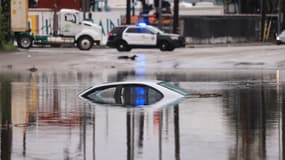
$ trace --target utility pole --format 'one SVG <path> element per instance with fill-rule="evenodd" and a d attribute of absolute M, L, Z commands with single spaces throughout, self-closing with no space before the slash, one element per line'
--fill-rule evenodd
<path fill-rule="evenodd" d="M 260 0 L 260 11 L 261 21 L 261 25 L 260 29 L 261 27 L 261 32 L 260 37 L 261 35 L 260 39 L 261 37 L 261 41 L 263 41 L 264 33 L 264 25 L 265 19 L 264 4 L 264 0 Z"/>
<path fill-rule="evenodd" d="M 132 0 L 132 4 L 131 2 L 132 6 L 131 4 L 132 12 L 132 16 L 135 16 L 135 0 Z"/>
<path fill-rule="evenodd" d="M 158 8 L 156 8 L 156 13 L 159 15 L 157 17 L 159 26 L 158 26 L 160 30 L 162 27 L 162 10 L 161 12 L 162 4 L 162 0 L 158 0 Z"/>
<path fill-rule="evenodd" d="M 86 0 L 82 0 L 81 2 L 82 6 L 81 9 L 82 7 L 83 14 L 83 18 L 85 21 L 86 17 Z"/>
<path fill-rule="evenodd" d="M 94 0 L 94 11 L 97 12 L 99 11 L 99 0 Z"/>
<path fill-rule="evenodd" d="M 104 3 L 104 10 L 107 11 L 111 11 L 109 9 L 108 0 L 105 0 Z"/>
<path fill-rule="evenodd" d="M 241 5 L 241 0 L 238 0 L 238 14 L 240 14 L 242 9 L 241 10 L 242 3 Z"/>
<path fill-rule="evenodd" d="M 174 11 L 173 26 L 173 33 L 176 33 L 177 35 L 179 28 L 178 30 L 179 24 L 179 0 L 174 0 Z"/>
<path fill-rule="evenodd" d="M 127 0 L 126 13 L 126 24 L 130 24 L 131 22 L 131 18 L 130 14 L 131 6 L 130 5 L 131 1 L 129 0 Z"/>
<path fill-rule="evenodd" d="M 281 22 L 282 18 L 281 9 L 281 3 L 282 5 L 281 0 L 278 0 L 278 17 L 277 30 L 278 34 L 280 34 L 281 30 Z"/>
<path fill-rule="evenodd" d="M 84 20 L 87 19 L 86 16 L 86 12 L 89 12 L 90 10 L 90 1 L 88 0 L 82 0 L 82 1 L 81 5 L 82 3 L 82 7 L 81 7 L 83 11 L 83 18 Z"/>
<path fill-rule="evenodd" d="M 281 3 L 281 0 L 278 0 L 278 11 L 277 24 L 277 33 L 279 34 L 281 29 L 279 28 L 281 28 L 280 23 L 280 19 L 281 15 L 280 17 L 281 9 L 281 5 L 280 7 Z"/>

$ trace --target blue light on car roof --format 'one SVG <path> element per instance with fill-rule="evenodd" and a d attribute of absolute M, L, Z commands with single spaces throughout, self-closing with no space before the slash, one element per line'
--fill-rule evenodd
<path fill-rule="evenodd" d="M 135 91 L 136 95 L 140 95 L 139 96 L 143 95 L 144 97 L 145 93 L 145 89 L 142 87 L 135 87 Z"/>
<path fill-rule="evenodd" d="M 135 100 L 134 102 L 136 107 L 140 107 L 144 105 L 146 105 L 146 92 L 145 88 L 141 87 L 136 87 L 134 88 L 135 94 Z"/>
<path fill-rule="evenodd" d="M 141 27 L 146 27 L 148 25 L 144 22 L 139 22 L 137 25 Z"/>

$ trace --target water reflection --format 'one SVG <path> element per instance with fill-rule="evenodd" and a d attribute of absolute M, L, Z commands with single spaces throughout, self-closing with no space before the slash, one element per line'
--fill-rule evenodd
<path fill-rule="evenodd" d="M 0 112 L 1 122 L 1 126 L 0 124 L 1 132 L 1 159 L 4 160 L 9 160 L 11 159 L 12 145 L 12 137 L 13 131 L 11 125 L 11 87 L 10 78 L 4 78 L 0 77 L 1 80 L 0 81 L 1 82 L 0 87 L 1 92 L 0 93 L 0 108 L 1 114 Z"/>
<path fill-rule="evenodd" d="M 283 92 L 284 84 L 274 81 L 275 73 L 259 73 L 255 75 L 242 76 L 241 80 L 232 81 L 233 77 L 215 77 L 211 78 L 211 74 L 207 75 L 196 74 L 184 75 L 171 73 L 173 80 L 166 75 L 166 80 L 174 81 L 183 88 L 190 89 L 199 92 L 217 92 L 222 93 L 223 97 L 200 98 L 193 98 L 174 106 L 162 108 L 157 111 L 129 110 L 91 105 L 84 102 L 77 98 L 77 94 L 91 84 L 120 79 L 127 79 L 136 75 L 123 74 L 107 75 L 88 73 L 75 73 L 71 72 L 64 74 L 48 73 L 30 74 L 0 75 L 0 109 L 1 131 L 1 160 L 20 159 L 114 159 L 130 160 L 141 159 L 175 160 L 198 159 L 258 159 L 263 160 L 270 159 L 281 159 L 284 155 L 284 142 L 285 136 L 283 131 L 285 128 L 283 102 Z M 145 79 L 157 79 L 164 80 L 164 74 L 146 74 Z M 205 77 L 202 82 L 198 80 L 200 76 Z"/>
<path fill-rule="evenodd" d="M 232 159 L 258 159 L 262 160 L 267 159 L 267 152 L 276 154 L 274 158 L 278 158 L 279 147 L 277 142 L 275 146 L 266 145 L 273 142 L 270 142 L 270 137 L 273 136 L 278 140 L 279 136 L 278 126 L 280 122 L 279 121 L 280 107 L 277 102 L 277 98 L 276 91 L 273 86 L 266 88 L 267 86 L 265 84 L 261 84 L 253 88 L 247 89 L 237 89 L 227 93 L 228 95 L 228 100 L 225 105 L 229 107 L 227 112 L 231 118 L 232 124 L 230 124 L 230 127 L 236 127 L 231 130 L 235 130 L 236 142 L 232 149 Z"/>

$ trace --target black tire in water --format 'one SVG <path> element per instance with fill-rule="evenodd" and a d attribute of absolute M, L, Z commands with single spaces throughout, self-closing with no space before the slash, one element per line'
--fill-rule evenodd
<path fill-rule="evenodd" d="M 126 42 L 122 41 L 120 41 L 117 43 L 117 47 L 116 47 L 118 51 L 122 52 L 123 51 L 130 51 L 131 49 Z"/>
<path fill-rule="evenodd" d="M 161 41 L 158 46 L 161 51 L 168 51 L 169 49 L 169 43 L 166 41 Z"/>

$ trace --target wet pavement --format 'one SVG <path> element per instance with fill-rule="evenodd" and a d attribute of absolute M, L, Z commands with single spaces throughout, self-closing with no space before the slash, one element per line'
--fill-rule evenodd
<path fill-rule="evenodd" d="M 73 71 L 82 72 L 102 70 L 107 70 L 107 69 L 115 71 L 124 70 L 134 70 L 139 69 L 143 72 L 148 72 L 160 70 L 163 71 L 173 71 L 182 70 L 186 71 L 203 70 L 218 70 L 222 69 L 235 70 L 246 70 L 250 69 L 254 70 L 281 69 L 285 69 L 285 45 L 276 46 L 274 45 L 267 45 L 263 46 L 259 45 L 257 46 L 242 46 L 199 48 L 179 48 L 172 52 L 161 52 L 157 49 L 135 49 L 130 52 L 119 52 L 114 49 L 95 49 L 88 51 L 79 51 L 73 48 L 33 48 L 29 50 L 19 50 L 21 51 L 5 54 L 0 54 L 0 72 L 27 72 L 32 69 L 35 69 L 40 72 L 66 72 Z"/>
<path fill-rule="evenodd" d="M 144 159 L 159 160 L 181 160 L 198 159 L 209 160 L 216 159 L 223 160 L 236 159 L 273 160 L 282 159 L 284 153 L 285 135 L 281 133 L 284 129 L 283 98 L 285 85 L 279 70 L 265 70 L 249 71 L 243 70 L 235 71 L 229 70 L 207 71 L 148 72 L 133 70 L 128 71 L 106 72 L 76 72 L 58 73 L 54 72 L 14 73 L 0 73 L 0 126 L 1 160 L 43 159 L 48 160 L 60 159 L 93 160 L 113 159 L 120 160 L 140 160 Z M 95 84 L 120 81 L 128 79 L 134 79 L 161 80 L 171 82 L 195 94 L 206 93 L 223 95 L 215 97 L 194 97 L 188 98 L 175 105 L 163 107 L 158 110 L 152 111 L 142 108 L 135 108 L 131 110 L 123 107 L 105 106 L 100 106 L 82 101 L 78 96 L 81 91 Z"/>

